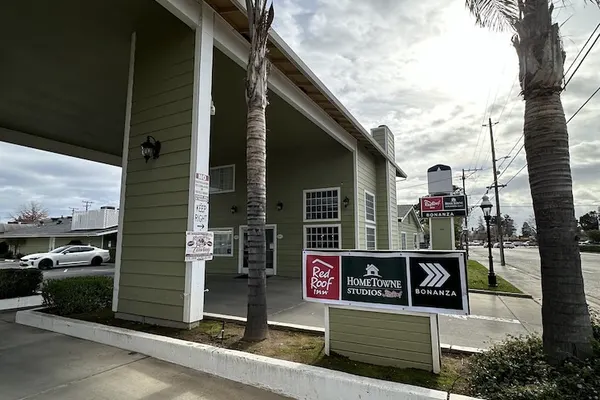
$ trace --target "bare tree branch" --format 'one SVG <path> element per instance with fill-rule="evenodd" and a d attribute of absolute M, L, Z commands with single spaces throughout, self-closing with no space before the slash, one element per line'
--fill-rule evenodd
<path fill-rule="evenodd" d="M 48 217 L 48 210 L 43 207 L 41 203 L 34 201 L 30 201 L 30 202 L 20 206 L 18 210 L 9 216 L 16 222 L 25 223 L 34 223 L 38 221 Z"/>

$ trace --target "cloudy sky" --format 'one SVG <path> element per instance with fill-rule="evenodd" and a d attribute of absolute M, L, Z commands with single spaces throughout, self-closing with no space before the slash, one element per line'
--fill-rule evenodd
<path fill-rule="evenodd" d="M 361 2 L 350 0 L 275 0 L 275 29 L 367 129 L 386 123 L 396 136 L 397 161 L 410 177 L 398 185 L 399 203 L 415 203 L 419 197 L 426 194 L 426 169 L 439 163 L 451 165 L 459 185 L 459 170 L 481 168 L 467 180 L 467 189 L 472 205 L 479 200 L 492 180 L 489 132 L 481 126 L 490 116 L 495 123 L 497 157 L 512 156 L 502 164 L 500 183 L 511 182 L 501 193 L 503 213 L 512 215 L 519 226 L 533 213 L 526 169 L 510 180 L 525 164 L 524 150 L 511 162 L 521 145 L 523 106 L 516 81 L 518 62 L 508 33 L 493 33 L 476 27 L 462 0 L 431 0 L 419 2 L 406 0 L 373 0 Z M 82 209 L 84 200 L 94 201 L 93 207 L 118 204 L 121 169 L 95 163 L 0 143 L 0 221 L 6 220 L 9 214 L 23 203 L 32 199 L 42 202 L 52 215 L 69 214 L 71 207 Z M 569 123 L 576 209 L 578 215 L 600 206 L 600 184 L 596 178 L 600 164 L 600 94 Z M 561 1 L 554 15 L 560 22 L 569 65 L 600 20 L 600 11 L 581 0 L 564 7 Z M 568 119 L 599 86 L 600 44 L 590 53 L 563 95 L 563 102 Z"/>

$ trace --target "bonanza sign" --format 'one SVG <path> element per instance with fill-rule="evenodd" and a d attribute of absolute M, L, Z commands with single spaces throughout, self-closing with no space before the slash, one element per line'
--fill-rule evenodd
<path fill-rule="evenodd" d="M 438 196 L 424 197 L 420 199 L 420 203 L 421 215 L 424 217 L 443 217 L 466 216 L 467 212 L 467 207 L 466 196 L 462 195 L 451 195 L 449 196 Z"/>
<path fill-rule="evenodd" d="M 468 292 L 463 252 L 429 251 L 397 252 L 340 251 L 303 251 L 303 298 L 307 301 L 336 305 L 361 306 L 434 313 L 469 314 Z"/>

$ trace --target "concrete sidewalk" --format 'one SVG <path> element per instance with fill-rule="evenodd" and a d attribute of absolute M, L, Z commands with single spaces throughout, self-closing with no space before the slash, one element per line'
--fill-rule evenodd
<path fill-rule="evenodd" d="M 491 344 L 503 340 L 508 334 L 517 336 L 541 331 L 541 314 L 539 305 L 530 299 L 481 294 L 470 294 L 471 316 L 440 315 L 440 330 L 441 342 L 445 344 L 481 348 L 489 348 Z M 276 277 L 272 277 L 267 280 L 267 298 L 269 321 L 297 324 L 322 328 L 324 324 L 324 308 L 322 304 L 303 302 L 301 280 Z M 207 275 L 206 286 L 209 290 L 205 295 L 205 312 L 240 317 L 245 317 L 247 308 L 247 279 L 224 275 Z"/>
<path fill-rule="evenodd" d="M 134 400 L 234 400 L 277 400 L 286 398 L 274 394 L 147 357 L 136 353 L 131 353 L 111 347 L 21 325 L 14 324 L 14 313 L 0 313 L 0 400 Z"/>

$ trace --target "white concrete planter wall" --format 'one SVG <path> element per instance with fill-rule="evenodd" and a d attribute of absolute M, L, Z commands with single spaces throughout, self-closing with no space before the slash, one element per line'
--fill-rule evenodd
<path fill-rule="evenodd" d="M 41 295 L 35 295 L 33 296 L 22 297 L 16 298 L 4 299 L 0 300 L 0 311 L 31 307 L 39 306 L 43 304 L 43 299 Z"/>
<path fill-rule="evenodd" d="M 309 400 L 385 400 L 399 399 L 408 400 L 447 400 L 447 393 L 419 387 L 360 377 L 345 373 L 241 352 L 120 328 L 49 315 L 33 310 L 17 312 L 16 319 L 17 323 L 47 330 L 136 352 L 213 375 L 260 388 L 297 399 Z M 452 394 L 451 400 L 466 400 L 471 398 Z"/>

